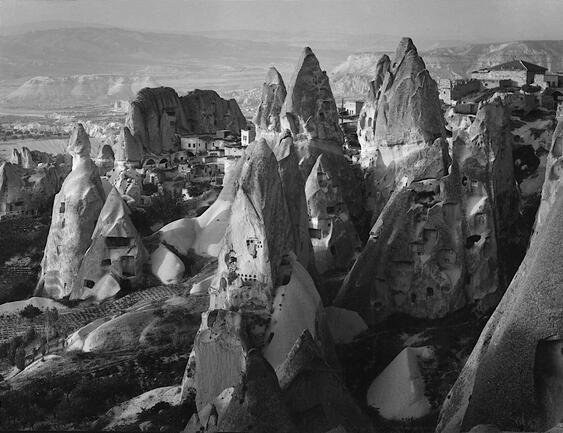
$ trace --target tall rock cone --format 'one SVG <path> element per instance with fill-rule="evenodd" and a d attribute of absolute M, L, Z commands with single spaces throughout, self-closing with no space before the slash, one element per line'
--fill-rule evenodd
<path fill-rule="evenodd" d="M 446 163 L 442 160 L 442 140 L 445 136 L 445 127 L 438 94 L 437 84 L 431 77 L 411 38 L 403 38 L 398 45 L 393 62 L 385 54 L 378 63 L 376 76 L 370 84 L 370 91 L 359 117 L 357 132 L 361 148 L 361 161 L 363 166 L 368 168 L 366 176 L 366 188 L 368 195 L 368 208 L 373 212 L 372 221 L 375 221 L 395 188 L 405 179 L 409 182 L 426 178 L 434 178 L 445 175 L 447 171 Z"/>
<path fill-rule="evenodd" d="M 308 216 L 304 182 L 299 170 L 299 162 L 291 133 L 288 129 L 281 133 L 279 142 L 273 148 L 274 153 L 278 162 L 278 166 L 282 188 L 287 204 L 293 232 L 293 249 L 300 263 L 314 276 L 315 272 L 313 253 L 313 249 L 308 229 Z"/>
<path fill-rule="evenodd" d="M 89 245 L 99 215 L 105 201 L 105 195 L 98 172 L 98 168 L 90 158 L 90 143 L 89 138 L 82 125 L 78 124 L 74 129 L 69 141 L 67 150 L 73 159 L 73 166 L 72 170 L 65 180 L 59 192 L 55 197 L 50 230 L 48 236 L 43 259 L 40 279 L 35 295 L 60 299 L 69 295 L 76 280 L 81 260 Z"/>
<path fill-rule="evenodd" d="M 112 188 L 100 213 L 96 226 L 92 235 L 92 241 L 81 262 L 77 277 L 74 283 L 70 299 L 82 299 L 93 298 L 100 300 L 115 294 L 112 289 L 119 290 L 120 284 L 128 288 L 134 288 L 143 278 L 143 265 L 149 255 L 143 245 L 141 238 L 131 220 L 129 209 L 116 189 Z M 110 281 L 118 282 L 108 289 L 99 282 L 107 275 L 111 276 Z"/>
<path fill-rule="evenodd" d="M 338 177 L 334 172 L 334 168 L 325 154 L 320 154 L 305 184 L 305 191 L 309 216 L 308 224 L 313 246 L 315 259 L 318 269 L 321 274 L 333 269 L 348 270 L 355 258 L 357 251 L 361 250 L 361 242 L 352 221 L 342 194 L 342 189 Z"/>
<path fill-rule="evenodd" d="M 371 230 L 367 244 L 346 278 L 335 300 L 335 305 L 355 310 L 370 324 L 383 319 L 393 312 L 399 312 L 422 318 L 434 318 L 443 317 L 469 303 L 478 303 L 487 308 L 498 299 L 504 288 L 502 277 L 503 259 L 499 253 L 500 233 L 509 225 L 516 204 L 510 133 L 507 132 L 508 111 L 499 100 L 480 106 L 477 114 L 467 130 L 454 131 L 451 161 L 443 138 L 418 144 L 417 153 L 425 149 L 426 159 L 411 161 L 412 169 L 400 168 L 403 178 L 397 179 L 393 171 L 381 161 L 381 149 L 377 150 L 379 160 L 371 169 L 371 175 L 378 176 L 385 182 L 376 185 L 380 197 L 390 195 Z"/>
<path fill-rule="evenodd" d="M 563 298 L 562 294 L 563 280 L 560 264 L 563 259 L 563 227 L 560 222 L 563 217 L 563 195 L 557 195 L 553 200 L 551 210 L 532 239 L 528 252 L 502 300 L 489 320 L 454 386 L 446 398 L 442 407 L 437 433 L 456 433 L 467 430 L 478 424 L 494 424 L 504 431 L 544 431 L 556 425 L 563 418 L 563 401 L 561 389 L 563 382 L 561 363 L 563 344 Z"/>
<path fill-rule="evenodd" d="M 310 48 L 306 47 L 303 51 L 297 65 L 287 90 L 287 96 L 281 111 L 281 127 L 289 129 L 293 134 L 297 144 L 303 170 L 306 176 L 320 153 L 330 153 L 342 156 L 343 133 L 340 128 L 337 108 L 326 72 L 321 69 L 318 59 Z"/>
<path fill-rule="evenodd" d="M 265 81 L 263 84 L 261 101 L 253 120 L 257 133 L 257 138 L 261 138 L 264 135 L 268 136 L 272 134 L 281 132 L 281 123 L 280 118 L 282 107 L 286 98 L 287 92 L 283 79 L 281 75 L 276 68 L 272 67 L 267 72 Z"/>

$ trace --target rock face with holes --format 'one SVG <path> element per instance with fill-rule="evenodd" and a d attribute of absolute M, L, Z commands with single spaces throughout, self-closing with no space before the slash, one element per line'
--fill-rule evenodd
<path fill-rule="evenodd" d="M 563 416 L 563 315 L 563 298 L 561 294 L 563 275 L 559 265 L 563 259 L 563 228 L 560 222 L 563 217 L 563 195 L 554 196 L 549 211 L 544 217 L 532 239 L 526 256 L 499 305 L 489 320 L 459 377 L 443 404 L 437 433 L 459 433 L 479 424 L 494 424 L 504 431 L 544 431 L 556 425 Z"/>
<path fill-rule="evenodd" d="M 506 127 L 508 113 L 499 101 L 481 106 L 471 126 L 464 131 L 454 131 L 451 163 L 445 145 L 438 154 L 435 144 L 428 144 L 427 162 L 436 168 L 447 160 L 450 172 L 446 175 L 438 175 L 449 170 L 445 165 L 434 176 L 423 180 L 404 179 L 405 185 L 397 185 L 372 229 L 367 245 L 347 276 L 334 304 L 359 312 L 369 324 L 385 318 L 390 312 L 401 312 L 417 317 L 435 318 L 443 316 L 473 302 L 486 303 L 501 286 L 502 268 L 499 258 L 499 230 L 510 222 L 515 205 L 513 167 L 510 135 Z M 421 160 L 420 168 L 423 172 L 425 161 Z"/>
<path fill-rule="evenodd" d="M 279 142 L 274 146 L 273 151 L 278 163 L 278 169 L 282 186 L 283 193 L 287 204 L 293 237 L 293 250 L 297 256 L 298 261 L 313 274 L 315 273 L 314 264 L 313 249 L 308 228 L 308 215 L 306 198 L 305 193 L 304 182 L 299 170 L 299 162 L 291 133 L 288 129 L 280 133 Z"/>
<path fill-rule="evenodd" d="M 554 202 L 559 194 L 561 189 L 563 173 L 563 105 L 559 105 L 557 112 L 557 118 L 558 122 L 552 137 L 552 142 L 550 151 L 547 157 L 545 179 L 542 190 L 540 206 L 536 218 L 536 230 L 542 227 L 549 214 Z"/>
<path fill-rule="evenodd" d="M 187 122 L 179 96 L 174 89 L 166 87 L 146 88 L 140 90 L 130 105 L 125 124 L 136 141 L 136 147 L 141 148 L 146 153 L 158 155 L 174 147 L 174 143 L 169 140 L 177 130 L 182 131 L 187 130 Z"/>
<path fill-rule="evenodd" d="M 98 300 L 103 300 L 97 289 L 98 282 L 108 275 L 118 283 L 116 288 L 123 286 L 129 288 L 136 288 L 143 280 L 143 266 L 148 256 L 141 239 L 131 220 L 129 209 L 116 189 L 112 188 L 99 215 L 97 223 L 93 233 L 91 243 L 81 262 L 77 277 L 73 285 L 70 299 L 83 299 L 94 298 Z"/>
<path fill-rule="evenodd" d="M 59 193 L 55 197 L 53 208 L 52 220 L 42 263 L 42 269 L 36 295 L 59 299 L 69 295 L 75 283 L 82 258 L 88 247 L 101 210 L 105 201 L 105 195 L 98 172 L 98 168 L 90 158 L 90 143 L 89 138 L 82 125 L 78 124 L 74 129 L 69 141 L 68 151 L 73 158 L 73 167 L 71 172 L 66 178 Z"/>
<path fill-rule="evenodd" d="M 242 130 L 246 128 L 247 122 L 238 105 L 234 99 L 226 100 L 222 98 L 213 90 L 202 90 L 196 89 L 181 97 L 181 103 L 185 116 L 187 124 L 187 131 L 192 134 L 213 133 L 219 130 L 229 130 L 237 134 Z"/>
<path fill-rule="evenodd" d="M 367 207 L 373 214 L 372 220 L 375 221 L 394 190 L 413 181 L 444 176 L 446 167 L 441 159 L 442 155 L 443 138 L 445 134 L 444 121 L 439 99 L 437 85 L 430 75 L 411 38 L 403 38 L 398 45 L 393 62 L 385 55 L 378 61 L 375 78 L 370 84 L 370 91 L 359 117 L 357 132 L 361 148 L 361 164 L 368 169 L 366 175 Z"/>
<path fill-rule="evenodd" d="M 356 255 L 361 249 L 361 242 L 358 236 L 342 194 L 342 186 L 337 176 L 333 171 L 333 167 L 327 160 L 327 155 L 320 154 L 307 179 L 305 190 L 307 200 L 309 233 L 312 241 L 317 269 L 321 274 L 333 269 L 348 270 L 354 260 Z"/>
<path fill-rule="evenodd" d="M 209 286 L 210 302 L 209 311 L 204 318 L 187 368 L 183 386 L 184 396 L 190 386 L 197 390 L 196 403 L 200 411 L 226 388 L 236 385 L 240 371 L 238 359 L 251 348 L 258 348 L 273 367 L 281 363 L 302 331 L 306 328 L 318 341 L 323 340 L 320 322 L 324 319 L 322 303 L 312 279 L 295 254 L 297 247 L 294 238 L 293 220 L 288 208 L 276 156 L 263 139 L 249 145 L 241 163 L 229 220 L 218 259 L 217 271 Z M 226 372 L 218 376 L 217 371 Z"/>
<path fill-rule="evenodd" d="M 176 134 L 191 134 L 214 133 L 218 130 L 227 129 L 237 133 L 246 126 L 246 120 L 235 100 L 226 100 L 222 98 L 213 90 L 195 90 L 180 98 L 174 89 L 166 87 L 158 88 L 145 88 L 139 91 L 135 100 L 131 102 L 130 108 L 126 120 L 126 126 L 135 140 L 137 145 L 130 145 L 127 149 L 136 148 L 131 153 L 135 156 L 140 148 L 144 153 L 157 155 L 178 149 L 179 143 Z"/>

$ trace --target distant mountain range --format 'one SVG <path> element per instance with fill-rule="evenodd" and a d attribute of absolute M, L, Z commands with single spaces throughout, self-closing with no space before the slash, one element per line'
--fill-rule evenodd
<path fill-rule="evenodd" d="M 523 59 L 546 67 L 554 71 L 563 70 L 563 41 L 519 41 L 489 44 L 472 44 L 455 47 L 439 48 L 420 52 L 429 71 L 434 79 L 447 78 L 451 79 L 469 76 L 470 72 L 485 66 L 490 66 L 517 59 Z M 331 81 L 334 93 L 340 96 L 353 96 L 362 97 L 366 95 L 369 81 L 373 79 L 377 62 L 381 56 L 386 53 L 393 59 L 393 52 L 381 51 L 349 55 L 347 60 L 335 68 L 331 74 Z"/>
<path fill-rule="evenodd" d="M 330 71 L 333 90 L 338 97 L 364 97 L 367 91 L 367 84 L 373 77 L 376 62 L 384 52 L 392 53 L 400 38 L 387 35 L 348 35 L 327 32 L 288 34 L 283 32 L 245 31 L 213 31 L 194 33 L 155 33 L 100 26 L 84 27 L 74 22 L 58 22 L 17 28 L 3 27 L 0 37 L 0 100 L 3 105 L 31 106 L 35 104 L 68 107 L 86 102 L 124 99 L 143 82 L 174 87 L 180 94 L 196 88 L 214 89 L 225 95 L 234 94 L 247 112 L 256 98 L 256 89 L 260 88 L 268 68 L 274 64 L 288 84 L 303 46 L 311 45 L 325 70 Z M 427 67 L 435 79 L 462 77 L 472 69 L 518 58 L 544 65 L 554 70 L 563 69 L 563 41 L 530 41 L 464 45 L 458 41 L 414 41 L 422 50 Z"/>

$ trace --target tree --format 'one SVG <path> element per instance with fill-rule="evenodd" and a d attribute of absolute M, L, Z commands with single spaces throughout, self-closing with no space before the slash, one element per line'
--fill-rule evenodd
<path fill-rule="evenodd" d="M 21 317 L 30 319 L 31 320 L 37 316 L 42 314 L 42 310 L 35 306 L 31 304 L 29 304 L 19 313 Z"/>
<path fill-rule="evenodd" d="M 23 347 L 24 346 L 19 346 L 16 351 L 15 356 L 15 364 L 17 368 L 21 371 L 21 370 L 25 369 L 25 351 Z"/>

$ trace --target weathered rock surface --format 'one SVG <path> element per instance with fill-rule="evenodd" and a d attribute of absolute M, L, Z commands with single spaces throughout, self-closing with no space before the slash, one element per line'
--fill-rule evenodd
<path fill-rule="evenodd" d="M 503 258 L 499 257 L 500 234 L 509 226 L 518 203 L 515 186 L 512 156 L 512 142 L 508 127 L 508 111 L 499 100 L 481 105 L 473 123 L 453 132 L 450 158 L 447 141 L 440 135 L 444 130 L 443 119 L 432 113 L 432 107 L 439 106 L 435 83 L 427 83 L 430 78 L 410 39 L 404 39 L 399 46 L 393 66 L 383 58 L 379 69 L 385 73 L 373 82 L 376 106 L 383 101 L 394 110 L 409 112 L 408 122 L 399 117 L 384 116 L 387 132 L 378 139 L 375 122 L 373 139 L 375 160 L 367 169 L 368 207 L 376 218 L 367 244 L 345 280 L 335 301 L 335 305 L 359 312 L 369 324 L 382 319 L 390 312 L 402 312 L 417 317 L 438 318 L 458 309 L 469 303 L 477 302 L 486 304 L 496 291 L 503 288 Z M 394 140 L 392 131 L 412 127 L 413 134 Z M 412 79 L 412 74 L 426 78 L 421 82 Z M 424 116 L 420 111 L 427 102 L 429 108 Z M 404 91 L 415 96 L 406 99 Z"/>
<path fill-rule="evenodd" d="M 137 142 L 139 147 L 146 153 L 160 154 L 172 148 L 172 143 L 166 140 L 178 130 L 183 131 L 187 131 L 188 126 L 186 118 L 178 95 L 174 89 L 166 87 L 158 88 L 144 88 L 139 91 L 136 98 L 131 103 L 127 116 L 125 125 Z M 168 118 L 168 122 L 163 122 L 164 115 Z M 170 117 L 173 117 L 174 122 L 170 123 Z"/>
<path fill-rule="evenodd" d="M 202 90 L 196 89 L 181 97 L 181 103 L 186 119 L 187 131 L 192 134 L 213 133 L 219 130 L 228 130 L 238 134 L 240 130 L 246 128 L 247 122 L 238 105 L 234 99 L 226 100 L 222 98 L 213 90 Z"/>
<path fill-rule="evenodd" d="M 247 354 L 245 370 L 242 379 L 235 388 L 230 402 L 218 425 L 217 432 L 224 432 L 282 433 L 294 433 L 299 431 L 293 422 L 292 418 L 282 399 L 281 391 L 274 371 L 258 350 L 252 350 Z"/>
<path fill-rule="evenodd" d="M 342 381 L 333 367 L 327 364 L 321 350 L 309 332 L 305 330 L 295 342 L 285 361 L 276 370 L 284 400 L 298 427 L 298 431 L 316 433 L 323 433 L 342 425 L 346 431 L 362 433 L 373 432 L 370 420 L 361 410 L 345 387 Z"/>
<path fill-rule="evenodd" d="M 377 64 L 375 79 L 371 82 L 369 97 L 361 111 L 358 126 L 358 138 L 362 147 L 362 158 L 365 165 L 373 164 L 378 157 L 377 150 L 381 151 L 385 163 L 390 159 L 398 163 L 397 153 L 407 159 L 417 153 L 417 148 L 424 147 L 444 135 L 443 117 L 438 98 L 438 90 L 415 46 L 410 38 L 403 38 L 397 48 L 393 64 L 385 54 Z"/>
<path fill-rule="evenodd" d="M 563 251 L 560 246 L 563 239 L 563 233 L 560 221 L 563 216 L 563 196 L 557 195 L 547 216 L 538 227 L 525 258 L 502 300 L 489 320 L 458 379 L 443 404 L 437 433 L 465 431 L 478 424 L 493 423 L 503 430 L 525 430 L 542 431 L 554 426 L 559 422 L 563 415 L 561 356 L 563 325 L 561 313 L 563 306 L 560 290 L 563 280 L 559 264 L 563 258 Z"/>
<path fill-rule="evenodd" d="M 114 146 L 114 158 L 118 165 L 124 166 L 140 167 L 143 157 L 143 150 L 142 143 L 133 137 L 129 128 L 126 125 L 121 131 L 117 141 Z"/>
<path fill-rule="evenodd" d="M 21 151 L 16 148 L 12 148 L 12 155 L 10 161 L 13 164 L 18 165 L 22 167 L 27 169 L 34 168 L 36 165 L 32 157 L 31 151 L 27 147 L 23 146 Z"/>
<path fill-rule="evenodd" d="M 283 191 L 287 205 L 293 233 L 293 244 L 292 248 L 301 264 L 312 273 L 314 272 L 314 264 L 313 249 L 308 229 L 308 214 L 304 183 L 299 170 L 299 161 L 290 131 L 286 129 L 281 135 L 278 143 L 273 149 L 275 155 L 278 162 L 278 167 Z"/>
<path fill-rule="evenodd" d="M 90 244 L 91 237 L 101 210 L 105 201 L 105 194 L 98 173 L 98 169 L 90 158 L 90 144 L 89 139 L 81 124 L 77 124 L 70 138 L 68 149 L 73 158 L 73 169 L 64 182 L 59 193 L 55 196 L 51 225 L 45 249 L 40 280 L 35 294 L 59 299 L 69 295 L 77 277 L 80 261 Z"/>
<path fill-rule="evenodd" d="M 563 106 L 558 106 L 557 117 L 558 122 L 555 130 L 552 136 L 551 148 L 547 157 L 546 166 L 546 173 L 541 196 L 541 201 L 536 218 L 536 232 L 544 225 L 552 208 L 555 201 L 560 193 L 560 189 L 562 184 L 563 166 Z"/>
<path fill-rule="evenodd" d="M 154 275 L 164 284 L 174 284 L 179 282 L 183 276 L 185 271 L 185 266 L 181 259 L 168 248 L 164 245 L 160 245 L 156 250 L 152 252 L 150 256 L 151 270 Z"/>
<path fill-rule="evenodd" d="M 136 229 L 131 220 L 130 211 L 117 190 L 113 188 L 109 194 L 101 211 L 90 244 L 81 261 L 77 276 L 72 287 L 71 299 L 86 299 L 94 296 L 97 300 L 103 299 L 102 291 L 111 296 L 115 294 L 115 289 L 119 289 L 120 283 L 129 288 L 136 288 L 143 280 L 143 266 L 148 258 L 148 254 Z"/>
<path fill-rule="evenodd" d="M 328 158 L 325 154 L 320 154 L 306 181 L 305 190 L 308 212 L 308 225 L 314 252 L 315 260 L 318 270 L 321 274 L 335 269 L 342 270 L 348 270 L 361 247 L 361 242 L 353 223 L 342 193 L 343 187 L 337 173 L 333 172 L 333 165 L 329 163 Z"/>
<path fill-rule="evenodd" d="M 287 92 L 283 79 L 281 75 L 276 68 L 272 67 L 268 71 L 265 81 L 263 84 L 261 101 L 253 120 L 256 127 L 258 139 L 262 132 L 281 132 L 281 126 L 280 117 L 283 105 L 286 98 Z"/>
<path fill-rule="evenodd" d="M 95 160 L 96 165 L 98 166 L 100 175 L 102 176 L 106 174 L 109 170 L 113 169 L 115 161 L 115 157 L 113 149 L 110 145 L 106 144 L 100 148 L 100 150 Z"/>
<path fill-rule="evenodd" d="M 426 394 L 425 383 L 419 365 L 419 358 L 428 356 L 428 348 L 416 348 L 408 347 L 402 350 L 370 385 L 367 394 L 367 405 L 378 409 L 380 415 L 387 419 L 392 419 L 396 420 L 421 418 L 429 413 L 432 408 Z"/>

